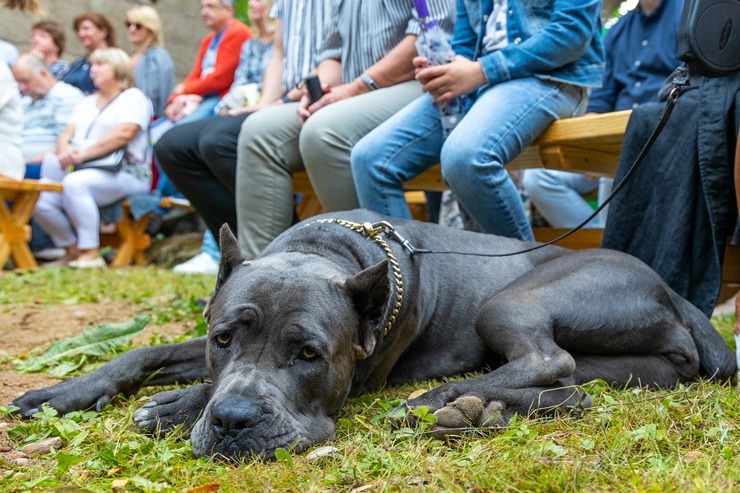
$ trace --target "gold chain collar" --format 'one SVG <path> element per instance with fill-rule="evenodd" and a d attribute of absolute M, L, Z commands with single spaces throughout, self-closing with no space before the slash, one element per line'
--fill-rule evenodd
<path fill-rule="evenodd" d="M 335 223 L 345 227 L 372 240 L 382 248 L 386 255 L 391 265 L 395 282 L 395 290 L 393 289 L 395 296 L 395 302 L 384 328 L 384 336 L 388 334 L 396 320 L 400 310 L 403 300 L 403 276 L 398 261 L 390 247 L 380 234 L 388 229 L 391 226 L 386 222 L 376 223 L 366 222 L 361 224 L 341 219 L 331 218 L 326 219 L 318 219 L 306 225 L 307 226 L 316 223 Z"/>

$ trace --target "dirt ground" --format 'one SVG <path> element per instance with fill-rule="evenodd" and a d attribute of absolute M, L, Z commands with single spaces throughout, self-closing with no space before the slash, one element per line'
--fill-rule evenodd
<path fill-rule="evenodd" d="M 104 303 L 105 305 L 90 304 L 18 305 L 4 305 L 0 311 L 0 350 L 3 357 L 0 366 L 0 406 L 6 406 L 16 397 L 29 390 L 53 384 L 60 381 L 45 374 L 26 374 L 13 371 L 13 365 L 8 359 L 34 351 L 42 352 L 53 341 L 79 335 L 86 329 L 105 323 L 112 323 L 129 321 L 139 313 L 140 307 L 124 301 Z M 0 416 L 0 458 L 9 462 L 28 457 L 15 449 L 15 444 L 8 438 L 7 430 L 14 426 L 12 420 Z M 154 333 L 177 336 L 192 328 L 192 321 L 153 326 L 149 324 L 143 333 L 134 338 L 135 343 L 145 344 Z"/>

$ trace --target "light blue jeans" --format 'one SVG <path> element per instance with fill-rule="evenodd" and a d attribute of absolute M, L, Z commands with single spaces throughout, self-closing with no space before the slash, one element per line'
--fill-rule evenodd
<path fill-rule="evenodd" d="M 598 178 L 578 173 L 541 169 L 529 169 L 524 171 L 522 183 L 532 202 L 551 226 L 558 228 L 572 228 L 579 225 L 595 211 L 582 196 L 595 191 L 599 189 L 598 203 L 601 204 L 610 191 L 612 180 L 605 178 Z M 584 226 L 590 228 L 604 227 L 606 218 L 606 209 Z"/>
<path fill-rule="evenodd" d="M 553 120 L 582 114 L 587 101 L 587 88 L 543 80 L 532 77 L 500 83 L 483 92 L 448 138 L 443 141 L 439 115 L 430 95 L 426 94 L 409 104 L 358 142 L 351 153 L 352 172 L 361 207 L 394 217 L 409 218 L 410 214 L 403 192 L 403 183 L 437 163 L 441 163 L 443 179 L 483 232 L 527 240 L 534 239 L 520 196 L 505 167 L 533 141 Z"/>

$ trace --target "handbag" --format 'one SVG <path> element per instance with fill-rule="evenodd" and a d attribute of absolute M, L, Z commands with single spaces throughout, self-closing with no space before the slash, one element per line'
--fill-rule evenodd
<path fill-rule="evenodd" d="M 102 169 L 114 172 L 120 171 L 124 164 L 125 160 L 125 148 L 120 148 L 106 155 L 75 165 L 74 166 L 74 170 L 89 169 Z M 91 139 L 74 139 L 71 144 L 81 150 L 83 150 L 92 145 L 98 141 Z"/>
<path fill-rule="evenodd" d="M 740 0 L 686 0 L 683 9 L 677 35 L 678 55 L 681 60 L 687 63 L 692 74 L 716 77 L 732 74 L 740 70 Z"/>
<path fill-rule="evenodd" d="M 106 155 L 86 161 L 82 163 L 74 165 L 73 171 L 85 169 L 102 169 L 113 172 L 117 172 L 121 170 L 126 158 L 125 153 L 126 147 L 124 146 Z M 100 110 L 88 127 L 86 132 L 83 138 L 76 138 L 72 139 L 71 144 L 80 150 L 84 150 L 96 143 L 97 140 L 88 138 L 94 124 L 103 112 L 121 93 L 119 93 L 102 108 Z"/>

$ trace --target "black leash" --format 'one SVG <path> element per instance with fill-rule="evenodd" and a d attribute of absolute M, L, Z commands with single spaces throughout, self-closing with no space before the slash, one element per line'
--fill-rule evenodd
<path fill-rule="evenodd" d="M 688 84 L 689 80 L 688 72 L 679 72 L 673 79 L 674 88 L 669 93 L 664 111 L 656 127 L 621 181 L 612 191 L 603 203 L 587 218 L 581 223 L 567 232 L 545 243 L 540 244 L 518 251 L 500 254 L 493 254 L 453 251 L 440 251 L 416 248 L 406 239 L 401 236 L 389 222 L 383 221 L 372 224 L 376 228 L 380 228 L 387 234 L 400 243 L 411 255 L 424 254 L 449 254 L 484 257 L 508 257 L 526 253 L 540 249 L 558 242 L 581 229 L 601 212 L 632 177 L 659 136 L 667 123 L 681 93 L 681 86 Z"/>

